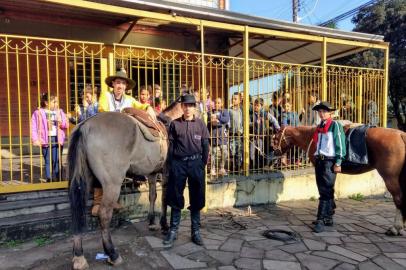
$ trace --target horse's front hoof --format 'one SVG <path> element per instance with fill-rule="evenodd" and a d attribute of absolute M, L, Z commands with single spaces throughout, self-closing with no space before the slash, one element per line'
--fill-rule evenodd
<path fill-rule="evenodd" d="M 397 228 L 393 226 L 391 227 L 387 230 L 385 234 L 388 236 L 396 236 L 403 235 L 404 231 L 400 229 L 397 229 Z"/>
<path fill-rule="evenodd" d="M 148 227 L 150 231 L 157 231 L 159 229 L 157 225 L 155 224 L 150 224 Z"/>
<path fill-rule="evenodd" d="M 89 268 L 87 261 L 84 256 L 74 256 L 72 260 L 72 269 L 75 270 L 84 270 Z"/>
<path fill-rule="evenodd" d="M 113 266 L 117 266 L 123 263 L 123 260 L 120 254 L 119 257 L 114 261 L 112 261 L 109 257 L 107 261 L 107 262 Z"/>

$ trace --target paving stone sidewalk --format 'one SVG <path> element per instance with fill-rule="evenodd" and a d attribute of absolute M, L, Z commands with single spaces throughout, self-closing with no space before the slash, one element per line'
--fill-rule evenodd
<path fill-rule="evenodd" d="M 145 222 L 138 222 L 114 231 L 113 238 L 126 263 L 115 269 L 212 269 L 225 270 L 240 269 L 297 270 L 304 269 L 319 270 L 338 269 L 343 270 L 358 269 L 362 270 L 389 269 L 406 269 L 406 237 L 387 237 L 384 232 L 393 222 L 395 211 L 392 201 L 387 199 L 368 199 L 361 201 L 347 199 L 337 201 L 335 220 L 335 226 L 322 233 L 317 234 L 311 231 L 311 222 L 315 219 L 316 201 L 294 201 L 271 205 L 251 207 L 251 215 L 248 215 L 247 208 L 211 210 L 203 216 L 201 230 L 205 243 L 204 248 L 190 243 L 190 221 L 186 211 L 181 223 L 180 234 L 175 246 L 171 249 L 164 249 L 162 245 L 162 237 L 159 232 L 148 232 Z M 30 265 L 30 269 L 69 269 L 70 255 L 70 242 L 66 240 L 52 245 L 47 249 L 60 250 L 60 254 L 37 261 Z M 84 242 L 87 257 L 92 269 L 110 269 L 102 262 L 94 260 L 95 253 L 102 250 L 99 235 L 90 235 Z M 266 229 L 282 229 L 294 232 L 301 236 L 299 241 L 284 242 L 265 238 L 262 234 Z M 30 249 L 13 251 L 15 256 L 26 257 Z M 0 250 L 0 264 L 4 266 L 3 261 L 6 257 L 12 260 L 4 250 Z"/>

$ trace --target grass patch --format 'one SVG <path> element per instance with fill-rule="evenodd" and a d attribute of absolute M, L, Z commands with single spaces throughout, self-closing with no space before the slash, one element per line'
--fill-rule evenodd
<path fill-rule="evenodd" d="M 348 197 L 350 199 L 358 201 L 363 201 L 365 198 L 365 196 L 360 193 L 356 193 L 358 194 L 353 194 Z"/>
<path fill-rule="evenodd" d="M 14 248 L 20 245 L 25 241 L 22 240 L 10 240 L 6 242 L 0 244 L 1 247 L 10 248 Z"/>
<path fill-rule="evenodd" d="M 311 196 L 309 200 L 312 201 L 316 201 L 316 197 L 314 196 L 312 196 L 312 198 Z"/>
<path fill-rule="evenodd" d="M 53 242 L 54 241 L 47 236 L 39 236 L 34 239 L 34 241 L 36 244 L 36 245 L 40 247 L 43 246 L 47 245 Z"/>

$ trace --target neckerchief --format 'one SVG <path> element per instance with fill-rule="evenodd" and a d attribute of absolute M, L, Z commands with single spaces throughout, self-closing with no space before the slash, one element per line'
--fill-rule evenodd
<path fill-rule="evenodd" d="M 316 129 L 316 130 L 313 135 L 313 141 L 316 145 L 318 141 L 318 134 L 321 133 L 327 134 L 328 130 L 332 123 L 333 122 L 331 118 L 329 118 L 324 122 L 324 126 L 323 123 L 319 125 Z"/>

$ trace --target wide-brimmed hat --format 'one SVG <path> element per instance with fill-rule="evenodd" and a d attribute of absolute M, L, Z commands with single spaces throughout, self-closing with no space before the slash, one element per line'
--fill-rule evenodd
<path fill-rule="evenodd" d="M 120 69 L 122 70 L 117 71 L 115 75 L 110 76 L 105 79 L 105 83 L 110 87 L 113 87 L 112 84 L 113 81 L 118 78 L 121 79 L 125 80 L 127 83 L 126 91 L 127 90 L 129 90 L 135 87 L 136 83 L 132 79 L 128 78 L 127 71 L 126 73 L 125 69 Z"/>
<path fill-rule="evenodd" d="M 320 102 L 313 107 L 312 110 L 319 111 L 317 110 L 323 109 L 327 111 L 335 111 L 336 109 L 337 108 L 333 108 L 329 102 L 325 101 L 322 101 Z"/>
<path fill-rule="evenodd" d="M 196 100 L 194 95 L 188 94 L 184 94 L 186 95 L 181 96 L 181 103 L 188 104 L 196 104 Z"/>

